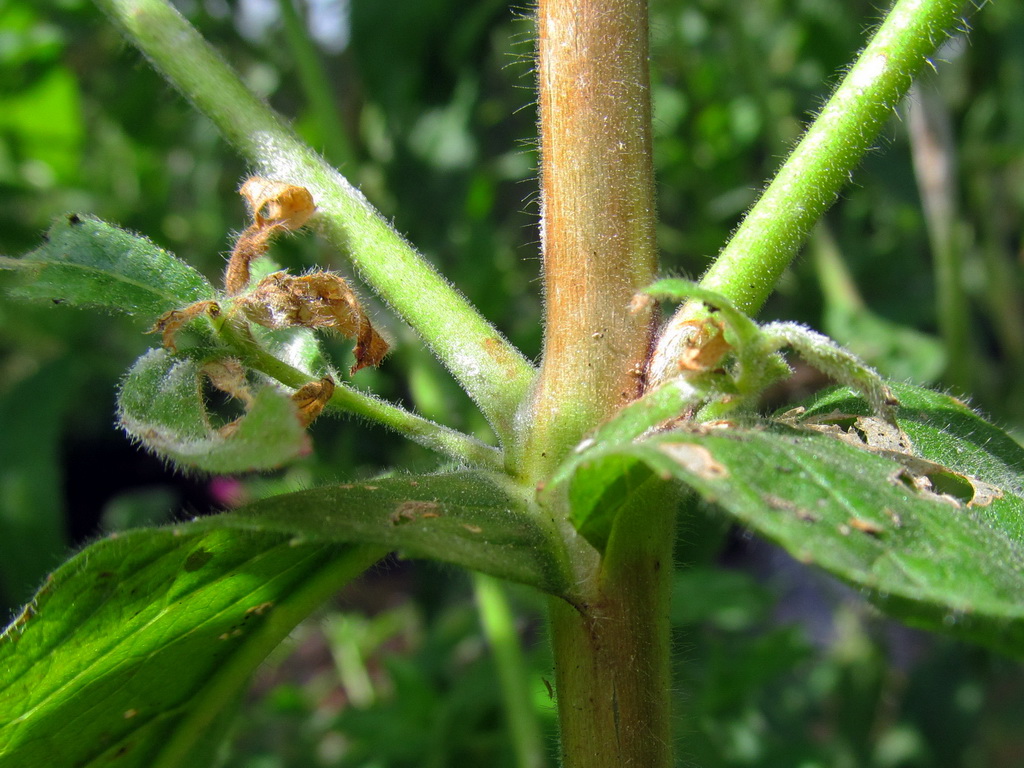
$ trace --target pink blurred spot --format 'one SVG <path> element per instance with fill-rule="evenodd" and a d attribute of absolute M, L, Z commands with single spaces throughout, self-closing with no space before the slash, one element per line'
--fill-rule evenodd
<path fill-rule="evenodd" d="M 212 478 L 209 484 L 208 489 L 211 498 L 219 505 L 229 508 L 241 506 L 249 500 L 249 495 L 243 483 L 235 478 L 223 476 Z"/>

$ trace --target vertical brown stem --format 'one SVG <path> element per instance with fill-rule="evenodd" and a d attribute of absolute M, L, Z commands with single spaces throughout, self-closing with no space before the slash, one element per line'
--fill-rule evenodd
<path fill-rule="evenodd" d="M 527 470 L 537 476 L 559 459 L 586 431 L 637 395 L 652 324 L 649 310 L 631 315 L 628 304 L 636 291 L 650 283 L 656 268 L 646 0 L 540 0 L 538 11 L 542 190 L 542 238 L 546 308 L 546 328 L 543 361 L 533 404 L 531 446 L 540 464 Z"/>
<path fill-rule="evenodd" d="M 540 0 L 538 10 L 543 246 L 546 325 L 543 360 L 529 416 L 524 475 L 539 481 L 592 428 L 641 393 L 643 366 L 652 334 L 651 311 L 629 312 L 632 296 L 652 281 L 656 267 L 646 0 Z M 607 548 L 600 558 L 565 522 L 584 600 L 574 607 L 553 599 L 550 615 L 560 715 L 563 765 L 567 768 L 667 767 L 671 765 L 667 620 L 674 498 L 667 486 L 660 484 L 634 496 L 631 508 L 620 513 Z"/>

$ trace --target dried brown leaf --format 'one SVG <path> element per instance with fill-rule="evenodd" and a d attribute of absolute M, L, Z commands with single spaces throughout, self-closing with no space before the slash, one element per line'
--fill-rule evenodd
<path fill-rule="evenodd" d="M 267 252 L 271 238 L 280 232 L 296 230 L 303 226 L 315 212 L 316 208 L 311 194 L 306 188 L 260 177 L 251 177 L 241 186 L 240 193 L 245 199 L 253 217 L 253 224 L 239 235 L 231 255 L 225 275 L 225 289 L 229 295 L 239 295 L 247 286 L 250 279 L 250 268 L 253 261 Z"/>
<path fill-rule="evenodd" d="M 252 213 L 255 225 L 259 227 L 272 226 L 279 226 L 287 230 L 295 230 L 301 228 L 315 212 L 316 208 L 311 193 L 303 187 L 260 177 L 251 177 L 244 182 L 239 191 L 246 201 Z"/>
<path fill-rule="evenodd" d="M 224 283 L 227 294 L 231 296 L 239 295 L 249 284 L 251 266 L 252 262 L 265 254 L 268 250 L 271 237 L 278 231 L 285 231 L 280 227 L 271 226 L 261 227 L 254 224 L 240 234 L 232 251 L 225 273 Z"/>
<path fill-rule="evenodd" d="M 291 398 L 297 408 L 300 421 L 304 427 L 308 426 L 320 415 L 331 398 L 335 390 L 335 384 L 332 378 L 328 376 L 318 381 L 308 383 L 296 391 Z"/>
<path fill-rule="evenodd" d="M 354 352 L 356 362 L 351 370 L 352 374 L 365 366 L 377 366 L 388 352 L 388 344 L 376 331 L 348 284 L 342 277 L 326 272 L 316 272 L 299 277 L 291 276 L 284 272 L 276 272 L 264 278 L 253 291 L 240 299 L 239 305 L 249 319 L 263 326 L 274 329 L 298 326 L 310 328 L 331 328 L 356 341 Z"/>
<path fill-rule="evenodd" d="M 172 310 L 161 315 L 146 333 L 162 333 L 162 346 L 172 351 L 176 351 L 175 339 L 178 331 L 188 323 L 199 316 L 205 314 L 211 317 L 217 317 L 220 313 L 220 305 L 216 302 L 207 300 L 193 304 L 181 309 Z"/>
<path fill-rule="evenodd" d="M 679 356 L 677 363 L 680 371 L 699 372 L 705 372 L 716 368 L 731 348 L 730 344 L 726 341 L 721 324 L 712 320 L 695 320 L 684 324 L 695 326 L 697 330 Z"/>

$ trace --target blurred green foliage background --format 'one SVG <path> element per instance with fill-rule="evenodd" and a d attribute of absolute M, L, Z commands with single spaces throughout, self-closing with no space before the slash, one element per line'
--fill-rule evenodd
<path fill-rule="evenodd" d="M 182 0 L 176 4 L 256 89 L 332 161 L 529 356 L 538 355 L 541 342 L 536 190 L 537 158 L 529 8 L 492 0 Z M 803 321 L 838 338 L 891 376 L 951 388 L 1019 436 L 1024 428 L 1024 323 L 1021 226 L 1024 207 L 1024 6 L 997 2 L 972 13 L 970 36 L 945 45 L 911 107 L 905 104 L 797 264 L 787 273 L 764 315 Z M 681 766 L 1018 767 L 1023 750 L 1024 676 L 1016 665 L 982 651 L 894 626 L 878 617 L 853 593 L 723 524 L 710 510 L 681 526 L 675 608 Z M 85 0 L 0 0 L 0 254 L 17 255 L 34 247 L 54 216 L 84 211 L 146 235 L 216 279 L 246 212 L 235 190 L 247 170 L 206 121 L 164 83 Z M 100 532 L 205 513 L 215 507 L 336 478 L 373 475 L 395 465 L 428 469 L 435 459 L 373 426 L 323 419 L 314 430 L 317 454 L 275 476 L 234 480 L 178 476 L 115 431 L 112 404 L 119 377 L 154 340 L 122 319 L 0 302 L 0 605 L 17 607 L 69 551 Z M 269 661 L 242 709 L 228 766 L 512 766 L 495 678 L 464 575 L 431 566 L 394 561 L 370 575 Z M 663 271 L 698 277 L 856 52 L 879 11 L 865 0 L 652 0 L 652 71 Z M 452 426 L 487 434 L 472 405 L 407 330 L 370 300 L 375 318 L 397 342 L 381 371 L 361 373 L 361 384 Z M 516 590 L 539 716 L 553 740 L 554 707 L 537 595 Z M 343 258 L 307 234 L 275 245 L 276 258 L 297 270 L 317 264 L 345 271 Z M 912 158 L 951 160 L 954 174 L 923 195 Z M 824 383 L 800 369 L 778 404 Z M 938 128 L 931 145 L 911 110 Z"/>

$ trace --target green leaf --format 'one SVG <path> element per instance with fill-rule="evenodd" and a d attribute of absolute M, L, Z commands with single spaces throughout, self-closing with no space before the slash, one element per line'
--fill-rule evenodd
<path fill-rule="evenodd" d="M 0 636 L 0 724 L 0 764 L 182 767 L 196 764 L 198 751 L 212 748 L 207 732 L 221 721 L 250 672 L 295 624 L 338 586 L 392 547 L 409 556 L 436 558 L 568 595 L 572 583 L 554 542 L 558 540 L 530 509 L 524 494 L 496 475 L 463 471 L 429 476 L 398 476 L 274 497 L 238 511 L 171 528 L 137 530 L 97 542 L 59 569 L 22 615 Z M 338 544 L 357 540 L 382 545 L 352 549 Z"/>
<path fill-rule="evenodd" d="M 1004 431 L 987 422 L 961 401 L 949 395 L 922 388 L 904 385 L 892 385 L 901 405 L 899 424 L 911 440 L 916 454 L 964 475 L 971 475 L 1008 490 L 1015 496 L 1024 496 L 1024 449 Z M 803 417 L 804 421 L 829 414 L 865 415 L 869 413 L 864 402 L 845 389 L 833 389 L 820 394 L 809 403 Z"/>
<path fill-rule="evenodd" d="M 356 542 L 385 546 L 408 556 L 436 559 L 538 587 L 553 594 L 568 595 L 572 584 L 554 531 L 546 527 L 520 491 L 499 475 L 478 471 L 457 471 L 443 474 L 387 477 L 360 483 L 334 485 L 272 497 L 231 513 L 205 519 L 198 524 L 205 527 L 283 532 L 310 542 Z"/>
<path fill-rule="evenodd" d="M 857 587 L 884 609 L 907 623 L 963 636 L 1024 657 L 1024 505 L 1021 470 L 1024 465 L 1024 449 L 954 398 L 908 386 L 893 386 L 902 404 L 896 417 L 902 434 L 873 416 L 863 402 L 845 389 L 818 399 L 806 413 L 788 413 L 784 420 L 713 428 L 701 424 L 655 433 L 638 440 L 610 439 L 577 453 L 560 470 L 544 492 L 569 501 L 573 521 L 595 546 L 602 547 L 611 532 L 624 474 L 636 478 L 644 469 L 663 480 L 678 479 L 753 530 L 784 547 L 799 560 L 819 566 Z"/>
<path fill-rule="evenodd" d="M 606 547 L 614 524 L 620 513 L 629 507 L 630 501 L 646 484 L 657 478 L 650 468 L 633 456 L 619 453 L 612 453 L 595 459 L 593 463 L 586 463 L 573 479 L 571 489 L 572 520 L 579 533 L 602 552 Z"/>
<path fill-rule="evenodd" d="M 252 403 L 229 436 L 214 426 L 203 396 L 201 376 L 202 362 L 190 357 L 175 356 L 163 348 L 151 350 L 137 361 L 127 375 L 118 394 L 118 413 L 121 424 L 130 435 L 151 450 L 183 467 L 218 473 L 230 473 L 275 468 L 307 452 L 309 448 L 308 436 L 297 416 L 296 408 L 287 394 L 268 384 L 257 391 Z"/>
<path fill-rule="evenodd" d="M 201 531 L 192 525 L 170 529 L 138 531 L 98 541 L 57 570 L 22 615 L 0 636 L 0 765 L 167 768 L 210 764 L 197 758 L 211 753 L 210 733 L 226 725 L 228 710 L 255 668 L 292 628 L 339 588 L 382 555 L 377 549 L 298 544 L 288 536 L 220 530 Z"/>
<path fill-rule="evenodd" d="M 71 214 L 56 221 L 47 233 L 43 246 L 19 259 L 0 257 L 0 269 L 21 271 L 26 279 L 10 291 L 15 297 L 127 313 L 150 323 L 165 312 L 215 297 L 214 288 L 200 273 L 146 239 L 89 217 Z"/>

